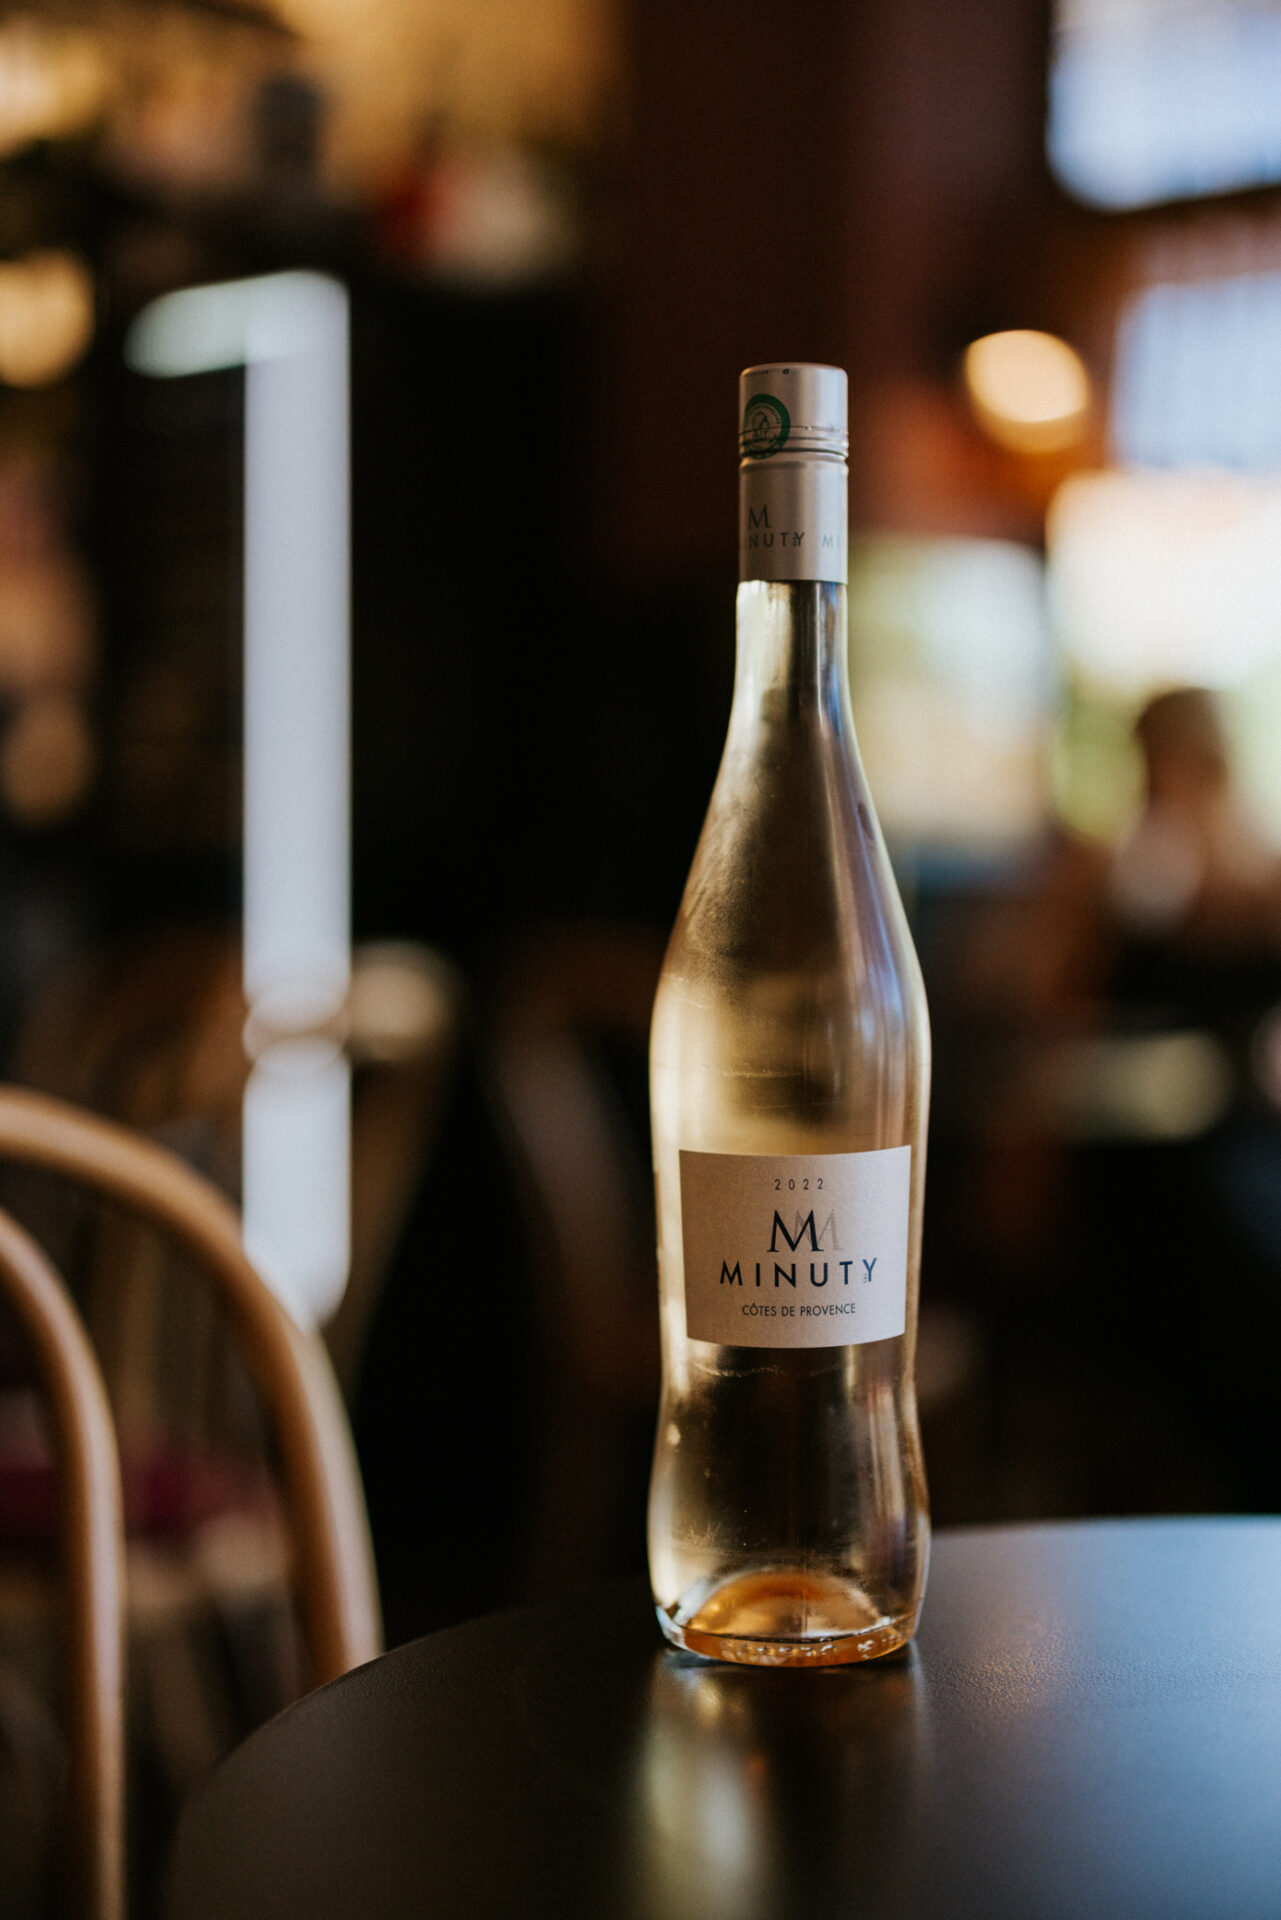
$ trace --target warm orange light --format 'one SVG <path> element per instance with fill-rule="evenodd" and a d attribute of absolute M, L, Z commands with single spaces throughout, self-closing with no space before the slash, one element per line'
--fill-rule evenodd
<path fill-rule="evenodd" d="M 0 262 L 0 381 L 23 388 L 44 386 L 62 377 L 82 355 L 92 335 L 94 316 L 93 282 L 86 265 L 73 254 L 47 250 L 12 262 Z"/>
<path fill-rule="evenodd" d="M 1021 328 L 992 334 L 971 343 L 964 357 L 964 373 L 968 393 L 978 419 L 992 438 L 1017 452 L 1058 452 L 1078 442 L 1084 434 L 1091 403 L 1090 379 L 1081 358 L 1068 343 L 1053 335 Z"/>
<path fill-rule="evenodd" d="M 425 127 L 447 127 L 451 142 L 492 148 L 536 142 L 571 146 L 598 135 L 608 108 L 616 8 L 611 0 L 413 0 L 275 0 L 272 10 L 307 42 L 307 68 L 320 80 L 333 111 L 325 148 L 336 173 L 378 174 L 411 151 Z"/>
<path fill-rule="evenodd" d="M 110 74 L 97 39 L 88 31 L 54 26 L 20 13 L 0 25 L 0 154 L 11 152 L 33 140 L 69 135 L 90 125 L 102 108 L 110 87 Z"/>

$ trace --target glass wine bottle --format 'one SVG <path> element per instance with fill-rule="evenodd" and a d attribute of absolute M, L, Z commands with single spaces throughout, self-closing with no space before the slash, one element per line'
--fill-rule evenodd
<path fill-rule="evenodd" d="M 658 1210 L 663 1382 L 649 1509 L 650 1571 L 659 1620 L 669 1641 L 702 1654 L 756 1665 L 830 1665 L 885 1655 L 912 1637 L 924 1585 L 929 1533 L 913 1378 L 929 1071 L 929 1030 L 921 975 L 860 764 L 850 712 L 846 624 L 846 377 L 837 368 L 798 364 L 749 368 L 741 380 L 740 574 L 736 681 L 726 748 L 657 992 L 651 1039 L 651 1089 Z"/>

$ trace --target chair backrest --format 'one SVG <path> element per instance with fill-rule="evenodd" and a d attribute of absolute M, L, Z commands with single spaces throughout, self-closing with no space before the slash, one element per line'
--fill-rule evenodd
<path fill-rule="evenodd" d="M 576 1370 L 648 1405 L 657 1379 L 657 1297 L 646 1118 L 627 1113 L 600 1048 L 611 1041 L 629 1055 L 644 1087 L 650 1017 L 663 955 L 662 939 L 647 928 L 571 922 L 530 935 L 513 953 L 497 999 L 489 1054 L 490 1082 L 540 1216 L 540 1249 L 556 1299 L 557 1322 Z"/>
<path fill-rule="evenodd" d="M 525 1595 L 550 1591 L 567 1578 L 590 1580 L 619 1570 L 620 1527 L 634 1543 L 642 1529 L 627 1527 L 641 1465 L 649 1454 L 658 1384 L 657 1287 L 644 1087 L 649 1021 L 663 954 L 662 938 L 648 929 L 588 923 L 553 927 L 530 936 L 512 952 L 496 992 L 488 1062 L 490 1086 L 526 1208 L 536 1279 L 547 1301 L 539 1322 L 550 1332 L 538 1356 L 539 1400 L 532 1517 L 518 1583 Z"/>
<path fill-rule="evenodd" d="M 72 1911 L 86 1920 L 122 1920 L 124 1909 L 124 1699 L 123 1694 L 124 1550 L 121 1487 L 113 1424 L 105 1387 L 85 1330 L 55 1267 L 23 1228 L 0 1209 L 0 1291 L 13 1308 L 31 1350 L 49 1408 L 60 1482 L 67 1583 L 70 1859 Z"/>
<path fill-rule="evenodd" d="M 169 1143 L 230 1194 L 240 1191 L 242 1101 L 251 1064 L 244 1042 L 246 1019 L 239 940 L 230 929 L 174 925 L 96 948 L 53 977 L 36 996 L 16 1041 L 14 1074 L 17 1080 Z M 343 1299 L 322 1332 L 344 1393 L 351 1396 L 383 1284 L 441 1120 L 466 1011 L 464 982 L 439 952 L 414 942 L 381 942 L 356 946 L 345 1017 L 345 1043 L 352 1070 L 351 1266 Z M 155 1376 L 149 1340 L 137 1338 L 151 1270 L 139 1255 L 138 1236 L 122 1225 L 99 1248 L 83 1303 L 119 1418 L 140 1407 L 154 1413 Z M 195 1311 L 183 1370 L 199 1374 L 208 1330 Z M 37 1229 L 74 1243 L 66 1216 L 36 1221 Z M 39 1192 L 24 1197 L 23 1218 L 29 1204 L 42 1211 Z"/>
<path fill-rule="evenodd" d="M 111 1122 L 41 1093 L 0 1085 L 0 1158 L 57 1173 L 140 1216 L 168 1234 L 208 1275 L 275 1426 L 294 1548 L 299 1603 L 315 1685 L 338 1676 L 380 1652 L 381 1636 L 376 1580 L 363 1494 L 346 1414 L 323 1343 L 297 1327 L 245 1254 L 237 1212 L 222 1192 L 173 1153 Z"/>

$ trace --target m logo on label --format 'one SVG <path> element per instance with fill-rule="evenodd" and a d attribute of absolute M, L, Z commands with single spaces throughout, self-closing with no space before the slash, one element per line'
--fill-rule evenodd
<path fill-rule="evenodd" d="M 839 1248 L 841 1244 L 836 1228 L 834 1213 L 829 1214 L 821 1229 L 816 1229 L 814 1213 L 812 1209 L 803 1219 L 798 1209 L 795 1218 L 795 1235 L 790 1233 L 778 1212 L 774 1210 L 772 1231 L 769 1251 L 777 1251 L 777 1236 L 781 1233 L 790 1250 L 796 1251 L 807 1232 L 811 1251 L 816 1252 Z M 823 1247 L 824 1238 L 830 1234 L 828 1248 Z"/>

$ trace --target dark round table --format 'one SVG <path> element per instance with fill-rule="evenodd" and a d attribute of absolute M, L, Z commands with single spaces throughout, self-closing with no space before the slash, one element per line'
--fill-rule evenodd
<path fill-rule="evenodd" d="M 1269 1518 L 1066 1523 L 955 1532 L 937 1538 L 920 1635 L 908 1654 L 854 1668 L 770 1672 L 711 1664 L 663 1649 L 644 1584 L 630 1581 L 477 1621 L 406 1646 L 307 1697 L 245 1742 L 186 1811 L 171 1864 L 172 1920 L 801 1920 L 1278 1920 L 1281 1915 L 1281 1522 Z"/>

